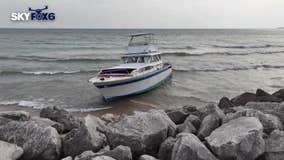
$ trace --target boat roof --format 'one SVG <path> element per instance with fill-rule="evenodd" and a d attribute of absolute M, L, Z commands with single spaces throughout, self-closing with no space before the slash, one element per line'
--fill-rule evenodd
<path fill-rule="evenodd" d="M 136 37 L 148 35 L 155 35 L 152 33 L 139 33 L 137 34 L 132 34 L 131 37 Z"/>
<path fill-rule="evenodd" d="M 147 63 L 128 63 L 126 64 L 122 64 L 109 68 L 106 69 L 137 69 L 142 68 L 150 65 Z"/>

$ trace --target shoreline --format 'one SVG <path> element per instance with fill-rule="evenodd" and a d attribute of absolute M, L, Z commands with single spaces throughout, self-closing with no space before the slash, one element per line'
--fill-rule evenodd
<path fill-rule="evenodd" d="M 183 106 L 166 109 L 157 108 L 152 106 L 144 107 L 135 106 L 141 110 L 131 109 L 121 110 L 117 108 L 92 112 L 69 112 L 63 109 L 56 107 L 50 107 L 39 109 L 26 108 L 10 105 L 4 107 L 0 105 L 0 146 L 4 150 L 0 150 L 0 154 L 6 150 L 10 151 L 5 158 L 14 160 L 18 159 L 31 160 L 35 159 L 52 160 L 102 160 L 185 160 L 189 159 L 210 160 L 226 159 L 230 158 L 244 160 L 244 157 L 253 160 L 261 159 L 268 160 L 281 159 L 284 155 L 284 126 L 284 88 L 272 94 L 270 94 L 258 88 L 255 93 L 245 92 L 233 98 L 223 97 L 216 103 L 211 103 L 197 106 L 190 104 Z M 245 150 L 245 152 L 238 152 L 241 150 Z M 244 141 L 246 145 L 241 145 Z"/>

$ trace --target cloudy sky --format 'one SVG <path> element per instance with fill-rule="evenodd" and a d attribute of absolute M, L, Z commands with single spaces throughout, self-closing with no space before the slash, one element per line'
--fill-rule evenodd
<path fill-rule="evenodd" d="M 0 9 L 0 27 L 35 28 L 96 28 L 272 28 L 284 26 L 284 0 L 1 0 Z M 55 12 L 57 17 L 55 22 L 36 23 L 32 22 L 14 22 L 10 21 L 10 14 L 13 12 L 26 12 L 28 7 L 37 8 L 41 8 L 45 5 L 49 5 L 49 11 Z"/>

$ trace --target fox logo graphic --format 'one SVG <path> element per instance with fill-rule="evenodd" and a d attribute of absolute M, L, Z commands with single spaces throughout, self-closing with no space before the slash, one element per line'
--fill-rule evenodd
<path fill-rule="evenodd" d="M 48 9 L 48 6 L 44 6 L 44 8 L 40 9 L 33 9 L 30 7 L 28 8 L 29 12 L 19 12 L 11 13 L 11 20 L 14 21 L 36 21 L 34 20 L 41 21 L 52 21 L 56 19 L 55 13 L 49 12 L 43 12 Z"/>

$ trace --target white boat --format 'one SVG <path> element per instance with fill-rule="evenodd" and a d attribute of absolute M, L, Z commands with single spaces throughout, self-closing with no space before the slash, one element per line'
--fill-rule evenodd
<path fill-rule="evenodd" d="M 100 71 L 96 77 L 90 79 L 89 81 L 95 85 L 99 89 L 103 96 L 106 101 L 114 100 L 126 96 L 140 94 L 151 90 L 157 87 L 165 80 L 171 75 L 172 71 L 171 65 L 167 63 L 163 63 L 161 58 L 161 54 L 158 49 L 154 44 L 153 34 L 149 33 L 139 34 L 132 35 L 128 47 L 128 52 L 121 57 L 123 64 L 113 67 L 104 69 Z"/>

